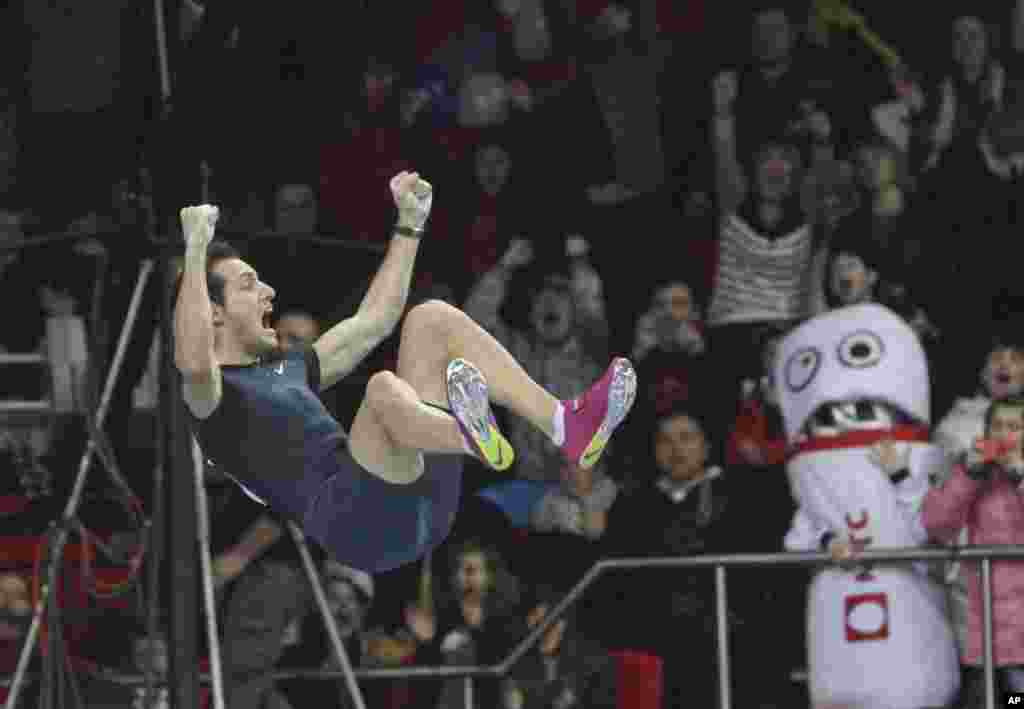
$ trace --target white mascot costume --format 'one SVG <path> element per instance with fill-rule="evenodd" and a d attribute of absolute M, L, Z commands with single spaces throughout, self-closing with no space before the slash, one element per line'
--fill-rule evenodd
<path fill-rule="evenodd" d="M 925 355 L 915 334 L 903 320 L 881 305 L 865 304 L 835 310 L 804 323 L 785 338 L 779 347 L 774 375 L 791 455 L 786 469 L 798 510 L 784 543 L 793 551 L 819 550 L 832 538 L 848 542 L 854 549 L 919 546 L 927 540 L 919 515 L 932 471 L 942 464 L 941 452 L 929 443 L 929 382 Z M 859 709 L 917 709 L 946 706 L 954 700 L 960 686 L 958 656 L 941 589 L 930 579 L 921 563 L 851 568 L 827 567 L 816 573 L 808 592 L 807 635 L 810 693 L 814 707 L 855 707 Z"/>

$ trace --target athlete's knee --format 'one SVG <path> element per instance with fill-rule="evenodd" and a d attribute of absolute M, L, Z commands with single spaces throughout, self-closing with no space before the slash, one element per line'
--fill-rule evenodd
<path fill-rule="evenodd" d="M 423 330 L 436 332 L 442 331 L 456 318 L 465 317 L 461 311 L 443 300 L 430 299 L 415 306 L 407 314 L 403 328 L 403 332 L 410 332 Z"/>
<path fill-rule="evenodd" d="M 393 372 L 382 370 L 372 375 L 368 381 L 365 395 L 367 403 L 378 416 L 385 415 L 389 410 L 393 410 L 401 401 L 403 394 L 402 382 Z"/>

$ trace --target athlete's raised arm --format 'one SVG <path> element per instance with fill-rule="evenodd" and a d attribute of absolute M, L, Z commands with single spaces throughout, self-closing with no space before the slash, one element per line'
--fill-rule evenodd
<path fill-rule="evenodd" d="M 219 364 L 214 351 L 214 329 L 212 308 L 207 287 L 207 254 L 209 245 L 213 238 L 219 210 L 211 205 L 184 207 L 180 213 L 186 247 L 182 278 L 174 313 L 174 353 L 176 366 L 183 376 L 185 402 L 197 418 L 205 418 L 213 412 L 221 398 L 222 386 Z"/>
<path fill-rule="evenodd" d="M 431 185 L 418 177 L 417 173 L 402 172 L 391 180 L 390 187 L 400 215 L 386 255 L 356 313 L 328 330 L 314 345 L 321 364 L 321 390 L 330 387 L 350 372 L 375 348 L 394 331 L 405 311 L 420 237 L 430 212 L 433 197 Z"/>

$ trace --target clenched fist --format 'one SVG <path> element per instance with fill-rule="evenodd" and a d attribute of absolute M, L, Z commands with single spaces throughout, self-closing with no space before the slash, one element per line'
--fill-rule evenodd
<path fill-rule="evenodd" d="M 421 231 L 424 227 L 430 213 L 432 202 L 432 186 L 426 181 L 420 178 L 418 173 L 404 171 L 393 177 L 390 183 L 390 187 L 399 215 L 399 225 Z"/>
<path fill-rule="evenodd" d="M 207 247 L 213 239 L 216 225 L 219 217 L 219 208 L 210 205 L 184 207 L 180 212 L 180 217 L 185 240 L 187 246 L 203 248 Z"/>

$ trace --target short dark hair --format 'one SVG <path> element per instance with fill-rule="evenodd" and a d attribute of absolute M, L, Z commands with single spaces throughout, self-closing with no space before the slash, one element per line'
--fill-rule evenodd
<path fill-rule="evenodd" d="M 226 240 L 215 240 L 209 244 L 207 251 L 206 272 L 207 289 L 211 302 L 223 306 L 226 282 L 222 275 L 214 271 L 215 266 L 222 261 L 241 257 L 240 252 Z M 183 270 L 180 270 L 176 276 L 173 289 L 173 298 L 171 304 L 172 310 L 177 305 L 183 279 Z"/>
<path fill-rule="evenodd" d="M 994 399 L 987 409 L 985 415 L 985 435 L 988 435 L 992 419 L 996 410 L 1000 408 L 1016 408 L 1024 411 L 1024 397 L 1015 395 Z"/>

